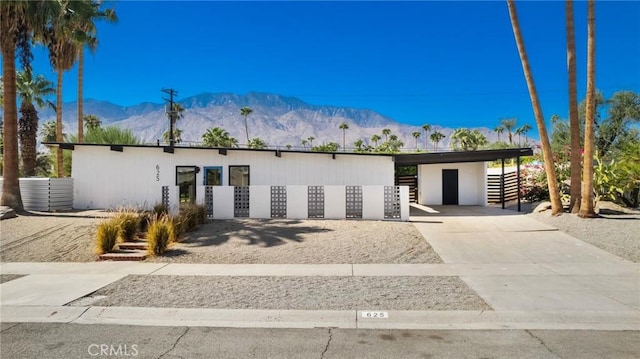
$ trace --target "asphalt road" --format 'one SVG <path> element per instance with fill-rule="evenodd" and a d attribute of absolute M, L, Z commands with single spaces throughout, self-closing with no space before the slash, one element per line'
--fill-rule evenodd
<path fill-rule="evenodd" d="M 192 327 L 164 327 L 35 323 L 2 323 L 0 337 L 0 357 L 4 359 L 17 358 L 212 358 L 495 358 L 640 358 L 640 331 L 582 331 L 538 330 L 373 330 L 351 329 L 261 329 Z"/>

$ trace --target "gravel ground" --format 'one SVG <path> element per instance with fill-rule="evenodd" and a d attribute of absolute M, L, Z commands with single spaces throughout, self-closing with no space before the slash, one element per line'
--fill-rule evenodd
<path fill-rule="evenodd" d="M 109 215 L 104 212 L 98 211 L 86 211 L 82 212 L 55 213 L 39 212 L 33 212 L 28 215 L 23 215 L 0 222 L 0 262 L 82 262 L 93 261 L 98 259 L 93 252 L 95 244 L 94 237 L 96 227 L 103 217 Z"/>
<path fill-rule="evenodd" d="M 589 243 L 606 251 L 613 254 L 637 263 L 640 263 L 640 215 L 623 214 L 617 215 L 601 215 L 601 217 L 585 219 L 581 218 L 574 214 L 565 213 L 559 216 L 551 216 L 550 211 L 527 214 L 535 219 L 553 226 L 566 233 L 585 242 Z"/>
<path fill-rule="evenodd" d="M 493 310 L 458 277 L 214 277 L 192 276 L 141 276 L 131 275 L 93 293 L 92 296 L 107 296 L 91 304 L 97 306 L 156 307 L 254 309 L 345 310 Z"/>
<path fill-rule="evenodd" d="M 189 234 L 183 242 L 175 244 L 164 256 L 149 260 L 157 262 L 248 264 L 299 264 L 360 263 L 442 263 L 441 259 L 417 230 L 413 224 L 406 222 L 339 220 L 264 220 L 249 219 L 245 220 L 211 220 L 196 231 Z"/>
<path fill-rule="evenodd" d="M 20 278 L 25 276 L 26 275 L 12 274 L 4 274 L 0 275 L 0 284 L 16 279 Z"/>

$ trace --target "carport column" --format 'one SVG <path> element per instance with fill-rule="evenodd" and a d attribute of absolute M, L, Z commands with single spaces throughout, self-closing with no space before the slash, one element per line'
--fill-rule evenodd
<path fill-rule="evenodd" d="M 518 156 L 517 159 L 517 192 L 518 190 L 517 196 L 517 200 L 518 212 L 521 212 L 521 183 L 520 164 L 520 156 Z"/>
<path fill-rule="evenodd" d="M 500 196 L 502 207 L 502 209 L 505 209 L 505 198 L 504 189 L 505 191 L 504 179 L 505 175 L 504 158 L 501 159 L 501 164 L 502 172 L 500 180 Z"/>

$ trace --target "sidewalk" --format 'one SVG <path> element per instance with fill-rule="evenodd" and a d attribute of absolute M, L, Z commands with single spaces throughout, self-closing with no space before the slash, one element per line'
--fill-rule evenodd
<path fill-rule="evenodd" d="M 414 224 L 443 260 L 445 264 L 398 264 L 250 265 L 135 263 L 100 262 L 88 263 L 0 263 L 0 274 L 21 274 L 27 276 L 0 284 L 0 322 L 42 322 L 122 324 L 172 326 L 201 326 L 287 328 L 337 327 L 342 328 L 431 329 L 547 329 L 640 330 L 640 264 L 629 262 L 583 242 L 525 216 L 515 215 L 503 216 L 500 211 L 475 207 L 456 209 L 446 207 L 412 217 Z M 388 311 L 362 308 L 358 310 L 330 311 L 173 308 L 142 308 L 79 306 L 64 306 L 69 302 L 87 295 L 130 274 L 161 276 L 165 275 L 234 276 L 458 276 L 492 307 L 493 311 Z"/>

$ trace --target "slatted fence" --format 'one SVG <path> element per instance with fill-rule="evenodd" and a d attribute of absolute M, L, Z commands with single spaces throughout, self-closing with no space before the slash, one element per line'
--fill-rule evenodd
<path fill-rule="evenodd" d="M 20 178 L 20 190 L 23 203 L 25 210 L 42 211 L 52 211 L 72 209 L 73 205 L 73 178 Z M 1 196 L 2 180 L 0 177 L 0 194 Z"/>

